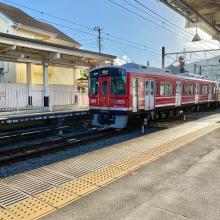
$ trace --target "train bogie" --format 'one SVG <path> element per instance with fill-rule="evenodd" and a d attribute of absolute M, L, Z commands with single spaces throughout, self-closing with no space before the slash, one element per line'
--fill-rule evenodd
<path fill-rule="evenodd" d="M 93 116 L 92 125 L 94 126 L 98 126 L 98 127 L 102 126 L 110 128 L 121 129 L 126 127 L 128 119 L 128 116 L 126 115 L 116 115 L 109 113 L 110 114 L 103 113 L 99 112 L 101 113 L 95 113 Z"/>

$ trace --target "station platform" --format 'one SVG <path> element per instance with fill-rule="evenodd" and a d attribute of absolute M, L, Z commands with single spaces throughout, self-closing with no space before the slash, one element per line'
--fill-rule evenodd
<path fill-rule="evenodd" d="M 219 219 L 220 209 L 220 179 L 219 174 L 220 146 L 219 142 L 220 120 L 220 114 L 216 113 L 210 116 L 161 131 L 146 135 L 117 144 L 54 164 L 0 180 L 0 219 L 37 219 L 42 217 L 46 220 L 55 219 L 154 219 Z"/>
<path fill-rule="evenodd" d="M 87 109 L 76 109 L 74 110 L 68 110 L 54 111 L 38 112 L 34 111 L 26 112 L 28 111 L 21 112 L 20 111 L 18 115 L 16 112 L 12 112 L 9 114 L 0 113 L 0 123 L 1 125 L 6 124 L 13 124 L 25 122 L 34 121 L 44 120 L 53 119 L 64 117 L 70 117 L 89 114 L 89 110 Z"/>

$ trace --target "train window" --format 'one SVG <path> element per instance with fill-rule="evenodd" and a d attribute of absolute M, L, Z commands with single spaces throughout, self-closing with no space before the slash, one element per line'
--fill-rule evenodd
<path fill-rule="evenodd" d="M 148 82 L 150 81 L 146 80 L 145 83 L 145 89 L 146 87 L 145 93 L 147 97 L 149 92 L 148 90 L 149 90 L 148 86 Z"/>
<path fill-rule="evenodd" d="M 190 95 L 194 94 L 193 93 L 193 84 L 187 84 L 184 86 L 185 90 L 185 94 Z"/>
<path fill-rule="evenodd" d="M 209 85 L 208 88 L 208 93 L 211 94 L 212 94 L 212 85 Z"/>
<path fill-rule="evenodd" d="M 102 95 L 105 96 L 107 95 L 108 91 L 108 82 L 109 81 L 106 80 L 102 81 Z"/>
<path fill-rule="evenodd" d="M 93 71 L 91 72 L 90 73 L 89 88 L 89 95 L 97 95 L 98 93 L 98 80 L 99 72 L 97 71 Z"/>
<path fill-rule="evenodd" d="M 160 83 L 160 95 L 163 96 L 168 96 L 173 94 L 173 85 L 171 83 L 167 82 L 162 82 L 164 83 Z"/>
<path fill-rule="evenodd" d="M 202 95 L 207 95 L 208 93 L 208 86 L 206 85 L 207 86 L 202 86 Z"/>
<path fill-rule="evenodd" d="M 155 82 L 151 81 L 151 96 L 155 95 L 154 94 L 154 83 Z"/>
<path fill-rule="evenodd" d="M 114 95 L 125 95 L 126 93 L 126 71 L 123 69 L 115 68 L 111 68 L 111 94 Z"/>

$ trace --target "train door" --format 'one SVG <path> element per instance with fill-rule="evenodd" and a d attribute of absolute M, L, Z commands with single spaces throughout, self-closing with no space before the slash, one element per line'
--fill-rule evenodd
<path fill-rule="evenodd" d="M 152 80 L 146 79 L 145 82 L 145 110 L 150 110 L 154 109 L 155 105 L 155 93 L 154 84 L 155 86 L 154 80 Z"/>
<path fill-rule="evenodd" d="M 208 88 L 208 100 L 211 101 L 212 99 L 212 85 L 209 85 Z"/>
<path fill-rule="evenodd" d="M 99 104 L 102 106 L 109 106 L 109 101 L 110 85 L 110 79 L 106 77 L 100 77 L 99 80 Z"/>
<path fill-rule="evenodd" d="M 196 105 L 199 101 L 199 85 L 197 82 L 195 85 L 195 103 Z"/>
<path fill-rule="evenodd" d="M 182 97 L 182 86 L 181 82 L 177 82 L 176 85 L 176 93 L 175 106 L 181 106 L 181 103 L 182 99 L 181 101 Z"/>
<path fill-rule="evenodd" d="M 133 93 L 132 100 L 132 110 L 133 112 L 137 112 L 138 110 L 138 78 L 133 78 L 132 85 L 132 95 Z"/>

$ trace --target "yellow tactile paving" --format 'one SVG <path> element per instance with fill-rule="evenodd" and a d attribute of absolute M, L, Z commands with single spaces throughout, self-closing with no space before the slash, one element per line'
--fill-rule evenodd
<path fill-rule="evenodd" d="M 127 172 L 129 171 L 123 170 L 118 166 L 116 165 L 112 165 L 101 169 L 103 173 L 104 172 L 105 172 L 110 176 L 114 178 L 122 177 L 123 176 L 129 173 Z"/>
<path fill-rule="evenodd" d="M 40 200 L 41 200 L 55 208 L 60 208 L 78 199 L 79 197 L 75 194 L 72 193 L 66 190 L 64 190 L 64 187 L 57 187 L 59 188 L 49 190 L 39 194 L 35 196 Z"/>
<path fill-rule="evenodd" d="M 30 220 L 37 219 L 52 212 L 53 211 L 55 211 L 55 208 L 36 198 L 28 198 L 9 207 L 7 210 L 10 213 L 17 218 L 15 219 L 17 220 L 21 220 L 19 219 L 26 220 Z"/>
<path fill-rule="evenodd" d="M 81 196 L 85 195 L 94 191 L 98 189 L 100 187 L 91 184 L 87 182 L 85 182 L 79 179 L 75 180 L 74 180 L 67 183 L 62 186 L 64 190 L 68 191 L 76 195 Z"/>
<path fill-rule="evenodd" d="M 85 182 L 87 182 L 93 185 L 102 187 L 114 181 L 115 179 L 115 178 L 110 176 L 107 172 L 104 172 L 107 170 L 98 170 L 94 172 L 93 172 L 90 174 L 84 176 L 79 179 Z"/>
<path fill-rule="evenodd" d="M 69 159 L 61 163 L 57 163 L 55 167 L 64 167 L 59 171 L 64 171 L 72 177 L 80 171 L 81 166 L 85 168 L 88 172 L 90 168 L 88 165 L 95 161 L 96 166 L 92 167 L 89 173 L 53 188 L 37 194 L 33 194 L 31 198 L 29 198 L 10 206 L 6 209 L 0 210 L 0 220 L 28 219 L 36 219 L 68 204 L 108 184 L 125 175 L 130 173 L 139 168 L 179 148 L 220 127 L 220 124 L 211 124 L 202 122 L 192 127 L 192 123 L 178 128 L 176 132 L 173 128 L 169 130 L 163 131 L 138 138 L 132 141 L 123 142 L 113 146 L 114 150 L 108 149 L 101 149 L 96 152 L 91 153 L 91 157 L 87 154 L 77 158 L 76 160 Z M 47 176 L 45 175 L 41 180 L 47 182 Z M 54 165 L 50 165 L 48 169 L 54 169 Z M 105 159 L 106 152 L 110 156 Z M 165 138 L 160 139 L 160 135 Z M 59 172 L 60 176 L 63 172 Z M 96 161 L 100 158 L 100 161 Z M 158 136 L 160 140 L 158 141 Z"/>
<path fill-rule="evenodd" d="M 124 160 L 116 163 L 116 166 L 120 167 L 118 168 L 124 170 L 128 172 L 132 172 L 132 171 L 137 169 L 141 166 L 138 164 L 132 163 L 132 161 L 128 159 L 129 160 Z"/>
<path fill-rule="evenodd" d="M 11 213 L 4 209 L 0 209 L 0 220 L 17 220 L 19 219 L 15 216 L 11 214 Z"/>

